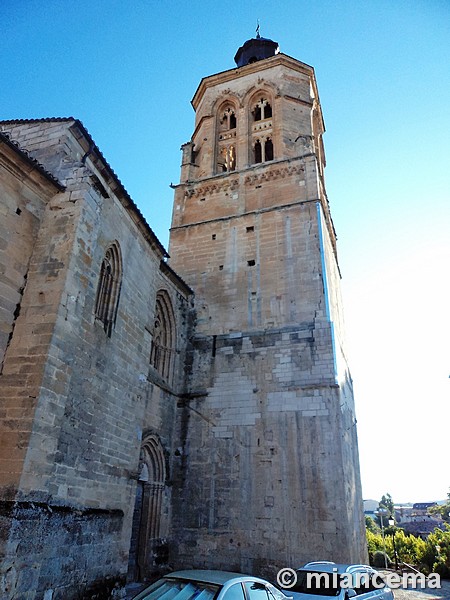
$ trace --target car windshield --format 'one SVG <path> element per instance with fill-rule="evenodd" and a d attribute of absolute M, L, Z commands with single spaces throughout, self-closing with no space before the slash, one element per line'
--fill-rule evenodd
<path fill-rule="evenodd" d="M 212 600 L 221 588 L 221 586 L 207 583 L 181 579 L 171 578 L 163 578 L 151 585 L 136 596 L 135 600 Z"/>
<path fill-rule="evenodd" d="M 341 589 L 339 576 L 335 573 L 329 573 L 314 571 L 302 571 L 297 571 L 297 580 L 295 585 L 287 590 L 285 591 L 288 596 L 290 591 L 305 594 L 309 594 L 318 596 L 335 597 L 339 595 Z"/>

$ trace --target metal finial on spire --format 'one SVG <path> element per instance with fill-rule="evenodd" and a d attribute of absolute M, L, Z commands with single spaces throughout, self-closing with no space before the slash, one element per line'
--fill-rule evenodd
<path fill-rule="evenodd" d="M 259 20 L 257 20 L 256 35 L 256 39 L 260 39 L 260 29 Z"/>

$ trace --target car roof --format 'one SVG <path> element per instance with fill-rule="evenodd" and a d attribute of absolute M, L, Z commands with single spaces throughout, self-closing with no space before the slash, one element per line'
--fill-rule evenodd
<path fill-rule="evenodd" d="M 328 561 L 317 561 L 308 563 L 307 563 L 297 570 L 300 571 L 314 571 L 331 573 L 334 572 L 340 574 L 349 573 L 363 569 L 366 570 L 375 571 L 371 566 L 363 564 L 354 564 L 336 563 Z"/>
<path fill-rule="evenodd" d="M 259 581 L 265 581 L 265 580 L 245 574 L 234 572 L 215 570 L 194 570 L 183 570 L 169 573 L 164 577 L 169 578 L 189 579 L 214 584 L 223 585 L 229 581 L 236 578 L 243 579 L 249 579 Z"/>

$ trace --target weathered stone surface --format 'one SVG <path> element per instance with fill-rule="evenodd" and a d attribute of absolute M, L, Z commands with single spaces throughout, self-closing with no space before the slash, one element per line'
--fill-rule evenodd
<path fill-rule="evenodd" d="M 334 235 L 323 179 L 322 117 L 312 68 L 281 55 L 203 79 L 193 100 L 197 120 L 192 141 L 184 150 L 181 183 L 176 188 L 170 243 L 171 265 L 194 288 L 197 323 L 192 349 L 191 390 L 204 390 L 204 395 L 189 402 L 182 409 L 180 431 L 184 444 L 174 490 L 174 519 L 177 542 L 173 551 L 177 564 L 259 572 L 273 577 L 278 569 L 321 557 L 341 562 L 366 560 L 352 387 L 345 356 L 339 278 Z M 273 143 L 273 160 L 262 161 L 253 156 L 256 141 L 270 138 Z M 236 163 L 223 173 L 220 151 L 228 142 L 234 144 Z M 272 108 L 269 117 L 255 122 L 254 106 L 268 103 Z M 227 113 L 236 115 L 234 128 L 223 131 Z"/>
<path fill-rule="evenodd" d="M 53 174 L 68 184 L 64 192 L 54 188 L 49 181 L 20 183 L 12 177 L 1 175 L 12 191 L 7 219 L 21 223 L 21 239 L 7 238 L 2 272 L 7 273 L 14 255 L 22 266 L 9 281 L 2 305 L 7 313 L 1 323 L 7 335 L 0 377 L 0 384 L 5 401 L 1 432 L 3 442 L 0 463 L 2 499 L 27 503 L 26 515 L 16 512 L 4 520 L 4 577 L 11 597 L 30 597 L 51 589 L 56 597 L 71 598 L 80 580 L 86 589 L 98 582 L 126 580 L 132 518 L 142 442 L 150 433 L 158 438 L 170 462 L 177 396 L 183 389 L 183 362 L 190 291 L 162 262 L 164 252 L 158 241 L 135 219 L 112 177 L 106 178 L 105 167 L 93 157 L 81 164 L 88 139 L 77 139 L 80 125 L 69 119 L 52 128 L 49 123 L 12 123 L 1 126 L 21 145 L 51 169 L 56 164 L 55 153 L 61 156 Z M 175 338 L 170 380 L 161 379 L 165 391 L 151 382 L 149 366 L 157 291 L 163 289 L 173 306 Z M 94 314 L 100 267 L 107 248 L 114 241 L 120 245 L 124 264 L 115 326 L 110 338 Z M 33 219 L 28 218 L 25 207 L 20 215 L 14 214 L 26 185 L 37 187 Z M 163 511 L 169 513 L 170 488 L 165 484 Z M 102 183 L 106 197 L 89 184 L 94 176 Z M 80 566 L 74 577 L 67 577 L 71 561 Z M 33 537 L 33 544 L 25 544 L 24 533 Z M 167 518 L 160 531 L 167 536 Z M 11 235 L 5 226 L 3 237 Z"/>
<path fill-rule="evenodd" d="M 365 560 L 365 553 L 353 395 L 346 359 L 335 238 L 325 191 L 321 112 L 313 69 L 283 54 L 203 79 L 193 99 L 197 120 L 192 141 L 184 145 L 180 185 L 176 186 L 170 245 L 171 260 L 80 122 L 70 119 L 0 122 L 0 132 L 7 132 L 10 140 L 0 137 L 0 392 L 0 534 L 2 558 L 0 590 L 3 598 L 107 598 L 129 579 L 142 579 L 176 567 L 217 567 L 273 576 L 277 569 L 312 559 Z M 266 117 L 255 121 L 258 109 Z M 256 160 L 260 142 L 262 160 Z"/>

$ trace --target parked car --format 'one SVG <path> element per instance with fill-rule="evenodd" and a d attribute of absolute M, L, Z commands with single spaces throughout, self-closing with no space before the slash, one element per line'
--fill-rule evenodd
<path fill-rule="evenodd" d="M 171 573 L 165 576 L 148 586 L 135 596 L 133 600 L 195 600 L 242 600 L 289 600 L 284 594 L 268 581 L 255 577 L 231 572 L 212 570 L 185 570 Z"/>
<path fill-rule="evenodd" d="M 353 598 L 360 600 L 394 600 L 393 592 L 385 583 L 379 572 L 367 565 L 353 564 L 338 564 L 328 561 L 309 562 L 295 571 L 296 576 L 291 586 L 280 586 L 284 593 L 290 596 L 295 600 L 324 600 L 324 597 L 333 598 L 337 600 L 349 600 Z"/>

